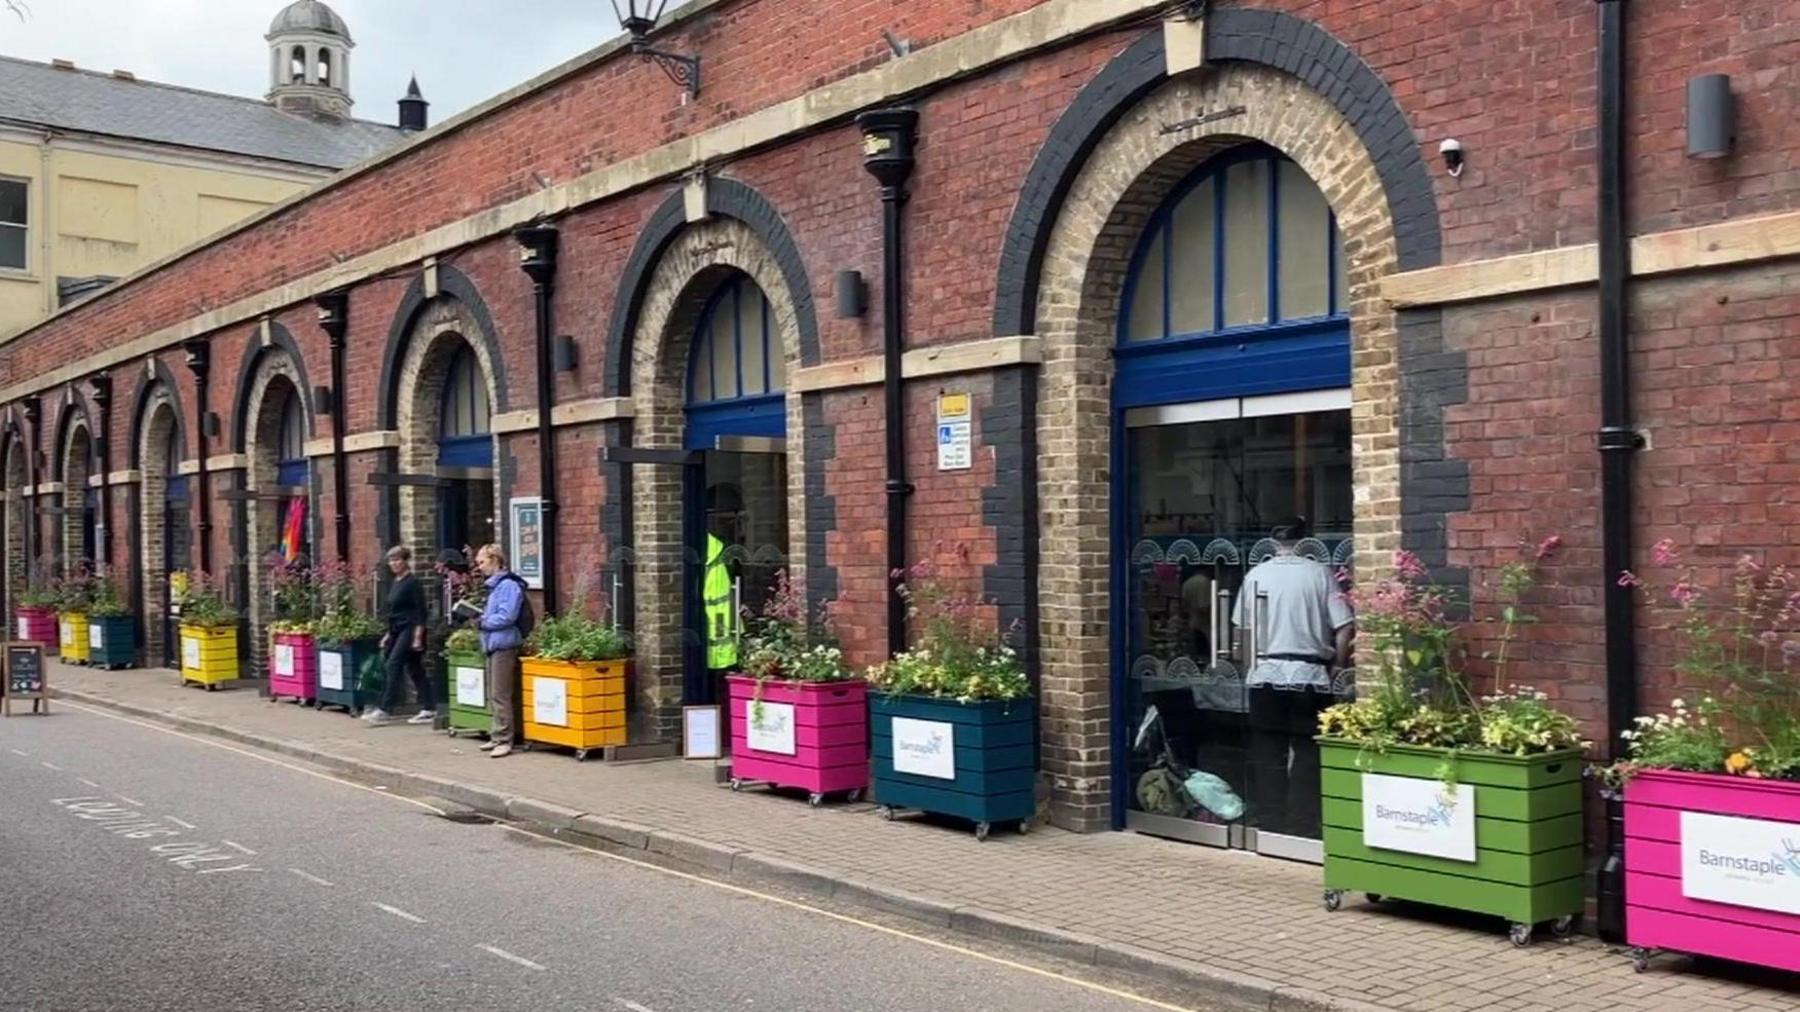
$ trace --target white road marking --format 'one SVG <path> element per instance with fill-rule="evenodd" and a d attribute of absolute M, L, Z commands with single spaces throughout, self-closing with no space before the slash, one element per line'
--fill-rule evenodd
<path fill-rule="evenodd" d="M 221 841 L 225 846 L 230 847 L 245 854 L 255 856 L 257 852 L 242 845 L 229 840 L 222 839 Z"/>
<path fill-rule="evenodd" d="M 14 748 L 8 750 L 14 754 L 23 757 L 29 757 L 29 753 L 25 751 Z"/>
<path fill-rule="evenodd" d="M 479 948 L 493 955 L 521 966 L 538 971 L 545 971 L 545 967 L 532 961 L 487 944 L 481 944 Z"/>
<path fill-rule="evenodd" d="M 193 824 L 172 816 L 165 815 L 164 818 L 168 821 L 187 829 L 192 830 L 197 830 L 197 826 Z"/>
<path fill-rule="evenodd" d="M 622 1007 L 632 1012 L 655 1012 L 655 1010 L 641 1004 L 621 998 L 613 999 Z"/>
<path fill-rule="evenodd" d="M 383 911 L 413 923 L 421 924 L 426 923 L 424 919 L 398 908 L 382 903 L 376 902 L 372 905 Z"/>
<path fill-rule="evenodd" d="M 63 768 L 46 761 L 41 761 L 39 764 L 48 769 L 55 771 L 63 771 Z"/>
<path fill-rule="evenodd" d="M 116 797 L 120 800 L 128 804 L 138 807 L 145 807 L 144 803 L 121 794 L 117 794 Z"/>
<path fill-rule="evenodd" d="M 221 750 L 230 752 L 306 775 L 363 791 L 393 798 L 439 815 L 447 814 L 444 810 L 420 800 L 374 788 L 348 780 L 196 735 L 185 733 L 148 721 L 131 718 L 72 702 L 58 700 L 65 708 L 116 721 L 131 724 Z"/>
<path fill-rule="evenodd" d="M 317 885 L 325 887 L 333 887 L 334 883 L 296 868 L 290 868 L 289 871 L 293 874 Z"/>
<path fill-rule="evenodd" d="M 77 777 L 78 781 L 92 788 L 99 789 L 101 785 L 85 778 L 81 778 Z"/>

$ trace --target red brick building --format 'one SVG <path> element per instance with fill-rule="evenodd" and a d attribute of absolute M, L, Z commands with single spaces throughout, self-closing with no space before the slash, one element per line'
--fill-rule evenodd
<path fill-rule="evenodd" d="M 1039 694 L 1041 787 L 1054 822 L 1084 831 L 1124 826 L 1305 857 L 1317 822 L 1276 812 L 1304 784 L 1236 745 L 1252 707 L 1227 629 L 1234 589 L 1279 514 L 1304 513 L 1317 531 L 1305 551 L 1377 575 L 1404 546 L 1490 604 L 1484 584 L 1523 538 L 1564 538 L 1519 674 L 1576 711 L 1599 740 L 1630 707 L 1629 661 L 1649 701 L 1669 686 L 1653 636 L 1607 679 L 1600 429 L 1618 428 L 1636 507 L 1614 529 L 1789 562 L 1800 518 L 1800 415 L 1789 351 L 1800 351 L 1800 132 L 1800 3 L 1433 0 L 1001 0 L 875 4 L 691 0 L 655 27 L 656 48 L 700 59 L 695 93 L 619 39 L 0 345 L 7 592 L 17 594 L 31 567 L 68 565 L 86 488 L 100 489 L 101 560 L 131 574 L 151 662 L 166 656 L 167 573 L 204 567 L 265 622 L 259 564 L 293 499 L 305 501 L 312 549 L 373 573 L 388 543 L 422 551 L 511 538 L 514 500 L 544 498 L 554 607 L 615 605 L 639 640 L 634 735 L 666 740 L 711 685 L 694 660 L 695 548 L 709 527 L 730 542 L 748 594 L 786 567 L 816 602 L 842 598 L 846 649 L 864 663 L 888 649 L 889 480 L 905 505 L 904 561 L 935 558 L 1016 629 Z M 1137 733 L 1152 706 L 1201 764 L 1215 763 L 1258 812 L 1237 827 L 1143 810 Z M 916 166 L 902 185 L 899 275 L 886 277 L 883 189 L 864 163 L 903 154 L 909 134 L 867 135 L 859 115 L 900 108 L 916 112 Z M 1629 416 L 1602 419 L 1604 342 L 1628 339 Z M 1736 137 L 1711 159 L 1687 150 L 1733 106 Z M 1729 105 L 1688 104 L 1691 79 L 1729 74 Z M 886 458 L 891 387 L 902 395 L 903 475 Z M 1625 73 L 1608 87 L 1604 23 L 1618 14 Z M 1620 188 L 1606 186 L 1601 153 L 1617 135 Z M 1602 214 L 1609 191 L 1624 195 L 1618 229 Z M 886 355 L 890 304 L 901 344 Z"/>

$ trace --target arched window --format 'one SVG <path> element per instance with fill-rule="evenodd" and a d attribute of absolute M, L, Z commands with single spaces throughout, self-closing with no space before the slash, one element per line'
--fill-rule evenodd
<path fill-rule="evenodd" d="M 330 86 L 332 74 L 331 50 L 322 48 L 318 51 L 317 74 L 317 83 L 324 86 Z"/>
<path fill-rule="evenodd" d="M 290 393 L 283 404 L 277 453 L 277 484 L 286 487 L 303 486 L 307 479 L 307 459 L 305 451 L 305 423 L 303 407 L 297 394 Z"/>
<path fill-rule="evenodd" d="M 290 61 L 290 83 L 304 83 L 306 76 L 307 55 L 304 47 L 295 46 L 292 51 Z"/>
<path fill-rule="evenodd" d="M 769 302 L 754 281 L 741 273 L 720 287 L 708 304 L 695 334 L 690 361 L 689 404 L 710 404 L 776 396 L 784 392 L 786 363 L 772 324 Z"/>
<path fill-rule="evenodd" d="M 1155 214 L 1135 255 L 1121 315 L 1120 342 L 1124 346 L 1207 335 L 1223 331 L 1344 318 L 1347 312 L 1346 271 L 1334 216 L 1317 186 L 1299 166 L 1272 149 L 1256 145 L 1232 151 L 1208 163 Z"/>
<path fill-rule="evenodd" d="M 440 416 L 439 463 L 448 466 L 487 467 L 492 465 L 491 408 L 480 364 L 471 346 L 460 344 L 453 356 L 446 377 Z"/>

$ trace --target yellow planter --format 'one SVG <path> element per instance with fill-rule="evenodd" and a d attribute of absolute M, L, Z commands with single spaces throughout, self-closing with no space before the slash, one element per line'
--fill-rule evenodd
<path fill-rule="evenodd" d="M 58 615 L 60 658 L 66 663 L 85 664 L 89 662 L 91 654 L 89 635 L 89 619 L 85 613 L 62 613 Z"/>
<path fill-rule="evenodd" d="M 627 743 L 626 716 L 626 680 L 628 661 L 577 663 L 525 658 L 522 663 L 522 689 L 523 731 L 525 740 L 575 749 L 578 761 L 587 758 L 588 750 Z"/>
<path fill-rule="evenodd" d="M 179 630 L 181 653 L 181 673 L 183 684 L 191 683 L 201 685 L 211 692 L 220 684 L 236 680 L 239 676 L 238 637 L 236 628 L 212 629 L 196 626 L 182 625 Z"/>

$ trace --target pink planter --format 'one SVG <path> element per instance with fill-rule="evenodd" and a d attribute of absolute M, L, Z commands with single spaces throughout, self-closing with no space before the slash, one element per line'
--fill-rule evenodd
<path fill-rule="evenodd" d="M 1638 970 L 1645 970 L 1651 950 L 1663 949 L 1800 972 L 1800 783 L 1750 779 L 1719 774 L 1653 771 L 1640 774 L 1629 783 L 1625 795 L 1627 936 Z"/>
<path fill-rule="evenodd" d="M 269 675 L 269 692 L 271 699 L 291 698 L 298 703 L 313 703 L 317 697 L 317 680 L 318 666 L 316 640 L 310 633 L 275 633 L 268 661 Z"/>
<path fill-rule="evenodd" d="M 59 653 L 60 643 L 59 629 L 56 614 L 53 609 L 21 606 L 15 610 L 15 627 L 13 631 L 20 641 L 41 643 L 49 654 Z"/>
<path fill-rule="evenodd" d="M 828 793 L 845 792 L 858 796 L 867 785 L 869 772 L 866 702 L 867 687 L 864 682 L 806 683 L 772 680 L 764 683 L 761 694 L 762 720 L 753 724 L 751 716 L 757 681 L 746 676 L 728 677 L 732 744 L 732 775 L 734 788 L 749 780 L 808 790 L 815 805 Z"/>

